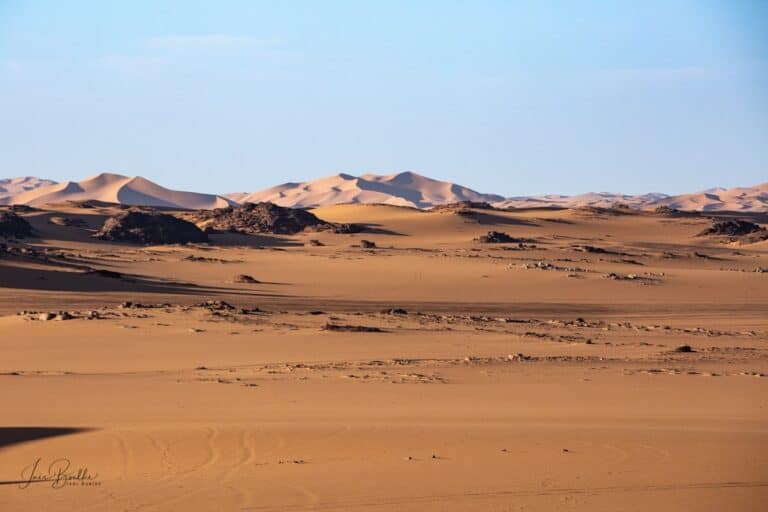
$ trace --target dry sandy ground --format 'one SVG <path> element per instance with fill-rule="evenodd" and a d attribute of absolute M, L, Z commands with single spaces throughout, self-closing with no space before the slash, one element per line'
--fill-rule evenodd
<path fill-rule="evenodd" d="M 0 386 L 3 405 L 0 434 L 0 510 L 457 510 L 764 510 L 768 493 L 768 274 L 753 271 L 768 266 L 768 244 L 736 246 L 694 236 L 711 222 L 705 218 L 636 214 L 616 215 L 573 210 L 531 210 L 512 213 L 478 212 L 469 216 L 378 206 L 335 206 L 315 211 L 327 221 L 367 223 L 373 232 L 352 235 L 308 233 L 290 237 L 215 235 L 210 246 L 139 247 L 92 240 L 88 229 L 99 226 L 108 210 L 64 208 L 26 213 L 41 237 L 18 243 L 47 253 L 0 257 Z M 471 240 L 492 229 L 530 240 L 524 244 L 480 244 Z M 72 311 L 71 321 L 40 321 L 19 311 Z M 50 223 L 52 215 L 83 219 L 85 226 L 61 226 Z M 121 272 L 121 279 L 87 272 L 89 268 Z M 50 473 L 71 477 L 28 483 L 31 473 L 43 479 Z M 377 250 L 354 248 L 362 238 L 376 241 Z M 250 274 L 261 283 L 233 283 L 237 274 Z M 637 279 L 607 279 L 610 272 Z M 118 307 L 127 300 L 146 307 Z M 321 240 L 325 246 L 305 245 L 311 239 Z M 583 244 L 607 251 L 585 252 Z"/>

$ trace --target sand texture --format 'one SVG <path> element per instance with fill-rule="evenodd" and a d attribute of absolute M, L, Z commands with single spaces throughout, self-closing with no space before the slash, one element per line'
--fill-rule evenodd
<path fill-rule="evenodd" d="M 33 237 L 6 240 L 0 255 L 0 511 L 289 511 L 312 510 L 469 511 L 765 510 L 768 490 L 768 241 L 698 235 L 714 221 L 741 218 L 766 226 L 768 214 L 679 214 L 593 208 L 504 211 L 462 208 L 427 211 L 395 205 L 336 205 L 312 210 L 327 222 L 362 225 L 363 232 L 304 231 L 294 235 L 209 233 L 209 243 L 148 246 L 99 240 L 92 236 L 118 207 L 39 206 L 19 213 L 35 230 Z M 152 194 L 151 187 L 102 184 L 106 200 L 123 193 Z M 511 243 L 483 243 L 477 240 L 491 231 L 508 234 Z M 183 196 L 177 203 L 214 204 L 222 198 Z M 66 482 L 46 478 L 63 465 L 69 463 Z M 44 480 L 28 483 L 32 469 Z"/>

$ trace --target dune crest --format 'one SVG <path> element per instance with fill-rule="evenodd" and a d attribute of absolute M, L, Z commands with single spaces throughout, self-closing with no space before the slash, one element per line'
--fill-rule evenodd
<path fill-rule="evenodd" d="M 344 203 L 375 203 L 422 208 L 428 208 L 442 204 L 461 201 L 501 201 L 503 197 L 492 194 L 483 194 L 468 188 L 448 182 L 436 180 L 411 172 L 403 172 L 398 174 L 388 175 L 365 174 L 360 177 L 342 173 L 336 175 L 299 183 L 287 183 L 249 194 L 231 194 L 224 197 L 244 202 L 256 202 L 269 201 L 281 206 L 300 207 L 314 207 Z"/>
<path fill-rule="evenodd" d="M 12 197 L 27 191 L 33 190 L 40 187 L 53 185 L 57 183 L 52 180 L 38 178 L 29 176 L 3 179 L 0 179 L 0 204 L 9 204 Z"/>
<path fill-rule="evenodd" d="M 168 189 L 142 177 L 131 177 L 110 173 L 102 173 L 78 182 L 70 181 L 42 186 L 13 195 L 8 199 L 8 204 L 21 204 L 35 206 L 73 201 L 94 200 L 122 204 L 192 209 L 209 209 L 230 206 L 235 202 L 217 195 L 179 191 Z"/>
<path fill-rule="evenodd" d="M 358 176 L 343 173 L 303 182 L 288 182 L 255 192 L 241 192 L 219 195 L 179 191 L 166 188 L 140 176 L 131 177 L 110 173 L 103 173 L 78 182 L 69 181 L 60 183 L 50 180 L 31 177 L 0 179 L 0 204 L 19 204 L 35 206 L 73 201 L 92 200 L 121 204 L 193 209 L 213 209 L 247 203 L 271 202 L 279 206 L 297 208 L 314 208 L 348 203 L 385 205 L 426 209 L 442 205 L 463 202 L 484 202 L 498 208 L 558 207 L 563 208 L 596 207 L 608 208 L 620 203 L 632 208 L 650 210 L 660 207 L 689 211 L 717 211 L 768 212 L 768 182 L 749 187 L 715 188 L 689 194 L 671 195 L 656 192 L 639 195 L 604 192 L 593 192 L 571 196 L 555 194 L 503 197 L 499 195 L 482 193 L 454 183 L 434 179 L 412 172 L 402 172 L 390 175 L 365 174 Z"/>
<path fill-rule="evenodd" d="M 630 207 L 640 209 L 652 209 L 662 206 L 689 211 L 730 211 L 759 212 L 768 211 L 768 182 L 750 187 L 718 188 L 695 193 L 672 196 L 660 193 L 651 193 L 640 195 L 629 195 L 607 192 L 582 194 L 573 196 L 557 195 L 526 196 L 512 197 L 500 202 L 494 203 L 494 206 L 502 208 L 551 207 L 573 208 L 586 206 L 599 207 L 610 207 L 617 203 L 623 203 Z"/>

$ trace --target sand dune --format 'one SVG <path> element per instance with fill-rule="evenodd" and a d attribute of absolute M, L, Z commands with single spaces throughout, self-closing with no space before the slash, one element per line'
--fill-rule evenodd
<path fill-rule="evenodd" d="M 751 187 L 739 187 L 728 189 L 720 188 L 712 189 L 692 194 L 686 194 L 662 199 L 656 202 L 657 205 L 664 205 L 683 210 L 714 211 L 718 210 L 764 212 L 768 210 L 768 182 Z"/>
<path fill-rule="evenodd" d="M 305 182 L 289 182 L 254 193 L 235 193 L 225 195 L 229 199 L 240 202 L 270 201 L 283 206 L 300 207 L 316 207 L 348 203 L 373 203 L 414 207 L 422 209 L 462 201 L 488 202 L 499 208 L 559 207 L 574 208 L 586 206 L 601 207 L 610 207 L 617 203 L 622 203 L 636 209 L 652 209 L 663 205 L 682 210 L 701 211 L 725 210 L 751 212 L 760 212 L 768 210 L 768 183 L 754 186 L 725 189 L 720 188 L 697 193 L 672 196 L 658 192 L 639 195 L 632 195 L 608 192 L 588 193 L 572 196 L 553 194 L 534 196 L 518 196 L 507 198 L 492 194 L 484 194 L 456 184 L 432 179 L 410 172 L 398 174 L 385 176 L 370 174 L 356 176 L 342 174 Z"/>
<path fill-rule="evenodd" d="M 54 185 L 57 182 L 50 180 L 26 176 L 28 177 L 18 177 L 14 178 L 0 179 L 0 204 L 10 204 L 12 197 L 25 192 L 46 186 Z"/>
<path fill-rule="evenodd" d="M 412 172 L 405 172 L 386 176 L 371 174 L 356 176 L 342 174 L 300 183 L 287 183 L 249 194 L 230 194 L 225 197 L 243 202 L 269 201 L 282 206 L 301 207 L 313 207 L 344 203 L 375 203 L 423 208 L 460 201 L 498 201 L 504 199 L 500 196 L 491 194 L 483 194 L 462 186 L 447 182 L 431 179 Z"/>
<path fill-rule="evenodd" d="M 511 197 L 503 201 L 494 203 L 494 206 L 501 208 L 557 207 L 568 208 L 574 208 L 586 206 L 599 207 L 610 207 L 617 203 L 622 203 L 634 208 L 644 208 L 654 204 L 659 201 L 670 197 L 660 193 L 652 193 L 636 196 L 624 194 L 605 192 L 599 193 L 588 193 L 572 196 L 552 194 L 548 195 Z"/>
<path fill-rule="evenodd" d="M 751 187 L 717 188 L 696 193 L 671 196 L 661 193 L 634 195 L 605 192 L 583 194 L 571 196 L 553 194 L 504 198 L 498 195 L 481 193 L 457 184 L 433 179 L 411 172 L 390 175 L 367 174 L 359 176 L 340 174 L 304 182 L 290 182 L 252 193 L 244 192 L 216 195 L 174 191 L 160 186 L 144 178 L 105 173 L 79 182 L 56 183 L 50 180 L 29 177 L 0 180 L 0 204 L 19 204 L 38 205 L 90 199 L 123 204 L 172 207 L 192 209 L 210 209 L 239 203 L 268 201 L 281 206 L 310 208 L 349 203 L 394 205 L 427 209 L 435 206 L 463 201 L 487 202 L 499 208 L 555 207 L 574 208 L 586 206 L 599 207 L 610 207 L 619 202 L 637 209 L 652 209 L 662 206 L 691 211 L 713 211 L 722 210 L 748 212 L 768 212 L 768 182 Z"/>
<path fill-rule="evenodd" d="M 661 206 L 667 206 L 681 210 L 692 211 L 730 211 L 761 212 L 768 211 L 768 182 L 750 187 L 718 188 L 691 194 L 671 196 L 660 193 L 650 193 L 642 195 L 630 195 L 614 193 L 590 193 L 572 196 L 556 195 L 529 196 L 513 197 L 493 204 L 501 208 L 554 207 L 573 208 L 585 206 L 609 207 L 617 203 L 623 203 L 633 208 L 644 209 L 651 209 Z"/>
<path fill-rule="evenodd" d="M 9 199 L 9 204 L 22 204 L 34 206 L 61 203 L 68 201 L 95 200 L 112 203 L 192 209 L 207 209 L 230 206 L 233 202 L 220 196 L 208 194 L 170 190 L 141 177 L 128 177 L 116 174 L 103 173 L 96 176 L 77 182 L 68 181 L 39 187 L 13 195 Z"/>

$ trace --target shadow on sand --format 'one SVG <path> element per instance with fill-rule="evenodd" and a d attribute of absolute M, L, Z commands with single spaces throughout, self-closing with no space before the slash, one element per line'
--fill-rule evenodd
<path fill-rule="evenodd" d="M 0 427 L 0 450 L 15 445 L 28 442 L 91 431 L 95 429 L 90 428 L 72 427 Z M 0 486 L 7 485 L 27 485 L 34 483 L 51 482 L 50 478 L 45 479 L 7 480 L 0 480 Z M 17 468 L 21 472 L 23 468 Z"/>
<path fill-rule="evenodd" d="M 539 225 L 526 219 L 494 214 L 475 211 L 471 211 L 470 213 L 461 215 L 469 220 L 473 220 L 482 225 L 506 225 L 529 226 L 537 226 Z"/>
<path fill-rule="evenodd" d="M 210 242 L 212 246 L 229 247 L 270 248 L 299 247 L 304 246 L 302 242 L 278 236 L 258 234 L 222 233 L 214 233 L 209 235 Z"/>
<path fill-rule="evenodd" d="M 74 434 L 94 430 L 90 428 L 74 427 L 0 427 L 0 449 L 6 448 L 13 445 L 48 438 Z"/>
<path fill-rule="evenodd" d="M 177 295 L 218 295 L 264 297 L 277 297 L 286 295 L 228 287 L 200 286 L 190 283 L 183 283 L 124 274 L 118 278 L 102 276 L 97 273 L 71 272 L 49 269 L 30 268 L 0 265 L 0 289 L 7 288 L 44 291 L 81 292 L 117 292 L 150 293 Z"/>

